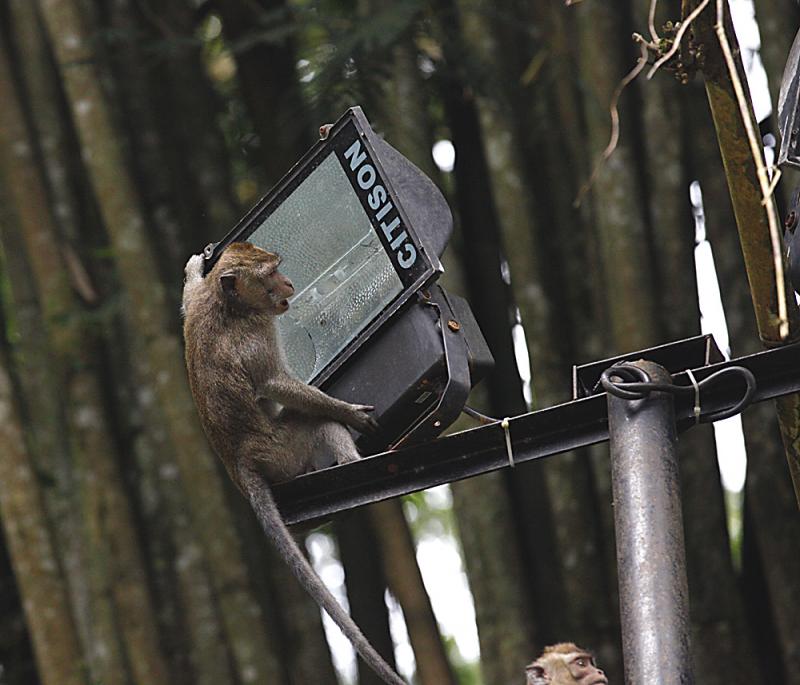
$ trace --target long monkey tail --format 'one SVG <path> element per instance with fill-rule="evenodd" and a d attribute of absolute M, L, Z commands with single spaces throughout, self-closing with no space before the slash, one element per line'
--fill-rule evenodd
<path fill-rule="evenodd" d="M 239 484 L 249 500 L 263 530 L 302 585 L 320 607 L 324 609 L 351 642 L 359 655 L 387 685 L 407 685 L 397 673 L 391 668 L 370 643 L 349 615 L 325 586 L 304 555 L 282 519 L 268 484 L 261 475 L 249 467 L 238 468 Z"/>

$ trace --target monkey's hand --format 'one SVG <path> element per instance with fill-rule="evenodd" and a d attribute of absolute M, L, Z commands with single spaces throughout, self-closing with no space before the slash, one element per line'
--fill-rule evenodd
<path fill-rule="evenodd" d="M 374 411 L 374 407 L 369 405 L 348 404 L 348 410 L 346 414 L 343 418 L 345 423 L 363 434 L 368 434 L 376 432 L 380 425 L 370 413 Z"/>
<path fill-rule="evenodd" d="M 204 259 L 201 254 L 191 256 L 184 269 L 185 275 L 181 309 L 183 317 L 186 317 L 188 311 L 192 308 L 193 302 L 197 302 L 198 296 L 202 292 Z"/>
<path fill-rule="evenodd" d="M 278 374 L 274 377 L 255 382 L 257 401 L 269 400 L 302 413 L 329 418 L 352 427 L 362 433 L 374 432 L 378 427 L 378 423 L 370 414 L 375 408 L 368 405 L 352 404 L 332 397 L 315 387 L 304 383 L 286 374 Z M 256 379 L 259 366 L 256 364 L 251 366 L 251 377 Z"/>
<path fill-rule="evenodd" d="M 202 254 L 191 255 L 184 268 L 185 278 L 185 283 L 188 284 L 203 278 L 204 258 Z"/>

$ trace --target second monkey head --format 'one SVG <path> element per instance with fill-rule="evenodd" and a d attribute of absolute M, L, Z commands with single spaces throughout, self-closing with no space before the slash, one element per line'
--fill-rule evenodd
<path fill-rule="evenodd" d="M 593 655 L 588 651 L 579 647 L 573 643 L 560 643 L 545 648 L 541 656 L 535 661 L 526 667 L 526 685 L 608 685 L 608 681 L 603 671 L 596 665 Z"/>

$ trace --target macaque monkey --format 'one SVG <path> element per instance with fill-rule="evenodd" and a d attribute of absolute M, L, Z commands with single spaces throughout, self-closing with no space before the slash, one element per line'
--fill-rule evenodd
<path fill-rule="evenodd" d="M 577 646 L 573 643 L 560 643 L 545 648 L 541 656 L 526 667 L 526 685 L 608 685 L 608 681 L 603 671 L 596 666 L 593 655 L 589 652 Z"/>
<path fill-rule="evenodd" d="M 203 278 L 203 256 L 193 255 L 186 264 L 183 297 L 185 353 L 190 386 L 204 430 L 235 484 L 251 504 L 265 532 L 304 587 L 345 633 L 366 663 L 389 685 L 404 685 L 402 680 L 384 661 L 317 576 L 281 518 L 268 484 L 291 478 L 336 463 L 347 463 L 360 458 L 347 425 L 363 433 L 377 427 L 369 406 L 352 404 L 334 398 L 290 375 L 276 329 L 275 318 L 289 310 L 288 298 L 295 292 L 291 281 L 278 271 L 279 257 L 248 243 L 236 242 L 227 247 L 209 273 Z"/>

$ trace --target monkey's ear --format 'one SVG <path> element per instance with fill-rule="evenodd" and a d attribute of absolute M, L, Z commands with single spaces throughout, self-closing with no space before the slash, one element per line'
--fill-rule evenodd
<path fill-rule="evenodd" d="M 219 279 L 222 290 L 226 295 L 236 295 L 236 274 L 232 271 L 226 271 L 220 275 Z"/>

